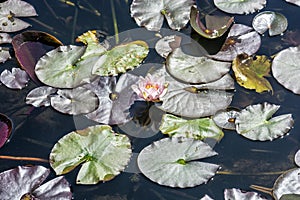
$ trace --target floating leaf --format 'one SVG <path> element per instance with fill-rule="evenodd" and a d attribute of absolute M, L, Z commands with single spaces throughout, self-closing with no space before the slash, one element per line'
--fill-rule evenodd
<path fill-rule="evenodd" d="M 292 3 L 298 6 L 300 6 L 300 0 L 284 0 L 287 2 Z"/>
<path fill-rule="evenodd" d="M 214 3 L 216 7 L 225 12 L 231 13 L 234 14 L 247 14 L 255 12 L 262 9 L 266 4 L 267 3 L 266 0 L 254 0 L 256 1 L 250 0 L 237 0 L 239 1 L 233 0 L 214 0 Z"/>
<path fill-rule="evenodd" d="M 252 22 L 252 25 L 255 30 L 261 34 L 262 34 L 268 30 L 269 30 L 269 34 L 270 36 L 279 35 L 283 33 L 287 28 L 288 24 L 288 22 L 285 16 L 277 12 L 269 11 L 265 11 L 260 13 L 255 16 Z"/>
<path fill-rule="evenodd" d="M 265 102 L 264 104 L 251 105 L 240 111 L 240 113 L 237 117 L 235 121 L 236 125 L 236 129 L 238 133 L 247 138 L 253 140 L 258 140 L 263 141 L 268 140 L 272 140 L 281 136 L 285 135 L 292 127 L 294 122 L 291 114 L 287 114 L 278 116 L 272 118 L 272 115 L 278 110 L 280 106 L 279 106 Z"/>
<path fill-rule="evenodd" d="M 9 34 L 5 33 L 0 33 L 0 44 L 7 43 L 11 43 L 12 41 L 12 39 Z"/>
<path fill-rule="evenodd" d="M 204 140 L 206 138 L 212 138 L 218 140 L 216 141 L 220 141 L 224 135 L 224 134 L 221 129 L 217 126 L 211 118 L 203 118 L 191 120 L 188 120 L 181 118 L 175 116 L 170 114 L 164 114 L 162 118 L 161 124 L 159 129 L 163 134 L 167 134 L 171 137 L 181 137 L 192 138 L 200 140 Z"/>
<path fill-rule="evenodd" d="M 294 160 L 297 166 L 300 167 L 300 150 L 298 150 L 295 155 Z"/>
<path fill-rule="evenodd" d="M 24 88 L 27 84 L 29 80 L 29 78 L 27 74 L 24 70 L 22 70 L 19 68 L 12 68 L 12 72 L 8 71 L 9 70 L 4 70 L 1 74 L 0 76 L 0 80 L 3 84 L 9 88 L 14 89 L 20 89 Z"/>
<path fill-rule="evenodd" d="M 279 200 L 285 194 L 296 194 L 300 195 L 300 181 L 299 183 L 300 175 L 300 168 L 295 168 L 297 169 L 293 169 L 289 170 L 278 177 L 273 186 L 273 195 L 276 200 Z"/>
<path fill-rule="evenodd" d="M 58 111 L 64 113 L 72 115 L 84 114 L 89 113 L 93 111 L 97 108 L 99 103 L 97 97 L 95 93 L 83 87 L 77 87 L 79 88 L 69 89 L 59 90 L 57 91 L 57 95 L 53 95 L 50 100 L 51 102 L 51 106 Z"/>
<path fill-rule="evenodd" d="M 300 200 L 300 194 L 285 194 L 281 196 L 279 200 Z"/>
<path fill-rule="evenodd" d="M 33 6 L 28 3 L 24 1 L 18 0 L 7 0 L 7 1 L 0 3 L 0 31 L 3 32 L 15 32 L 26 28 L 30 26 L 28 23 L 21 20 L 15 17 L 26 17 L 37 16 L 37 14 Z"/>
<path fill-rule="evenodd" d="M 131 155 L 131 146 L 128 137 L 124 135 L 114 133 L 111 127 L 106 125 L 97 125 L 86 128 L 85 130 L 74 131 L 61 138 L 54 146 L 50 154 L 50 164 L 56 173 L 57 174 L 64 174 L 70 172 L 77 166 L 82 165 L 77 176 L 76 182 L 79 184 L 95 184 L 101 181 L 108 181 L 112 179 L 122 171 L 128 163 Z"/>
<path fill-rule="evenodd" d="M 57 89 L 51 87 L 45 86 L 40 86 L 42 87 L 38 87 L 30 91 L 27 95 L 26 100 L 26 104 L 30 104 L 36 107 L 45 106 L 50 106 L 50 95 L 51 95 L 57 92 Z"/>
<path fill-rule="evenodd" d="M 300 94 L 300 84 L 299 80 L 300 66 L 300 48 L 299 46 L 297 47 L 291 47 L 283 50 L 278 53 L 273 60 L 272 65 L 272 72 L 275 79 L 286 88 L 290 90 L 296 94 Z"/>
<path fill-rule="evenodd" d="M 190 19 L 190 23 L 192 27 L 197 33 L 206 38 L 212 39 L 220 37 L 226 32 L 233 22 L 235 17 L 223 16 L 205 15 L 206 28 L 202 21 L 201 23 L 199 12 L 196 6 L 193 6 L 191 9 Z"/>
<path fill-rule="evenodd" d="M 11 56 L 9 52 L 9 49 L 4 47 L 0 47 L 0 63 L 4 63 L 6 61 L 11 58 Z"/>
<path fill-rule="evenodd" d="M 190 11 L 191 7 L 195 4 L 195 0 L 177 0 L 175 4 L 174 1 L 170 0 L 160 1 L 162 0 L 157 0 L 153 1 L 149 0 L 133 0 L 130 9 L 131 13 L 131 17 L 133 17 L 139 26 L 145 26 L 147 30 L 154 31 L 159 31 L 163 24 L 164 18 L 165 17 L 171 29 L 178 30 L 182 29 L 188 22 L 190 18 Z"/>
<path fill-rule="evenodd" d="M 214 200 L 212 198 L 207 195 L 206 195 L 199 200 Z"/>
<path fill-rule="evenodd" d="M 157 43 L 155 45 L 155 49 L 157 53 L 161 56 L 165 58 L 175 49 L 179 47 L 180 47 L 181 39 L 183 39 L 179 36 L 173 35 L 169 35 L 171 36 L 166 36 L 157 41 Z"/>
<path fill-rule="evenodd" d="M 178 138 L 165 138 L 155 142 L 152 144 L 144 148 L 140 153 L 137 160 L 138 166 L 142 173 L 151 180 L 165 186 L 185 188 L 186 187 L 193 187 L 208 182 L 209 179 L 214 176 L 220 165 L 196 161 L 196 160 L 217 155 L 217 153 L 211 149 L 211 147 L 201 141 L 188 138 Z"/>
<path fill-rule="evenodd" d="M 265 56 L 264 55 L 260 56 L 249 56 L 246 54 L 239 54 L 233 61 L 232 68 L 234 72 L 238 84 L 245 88 L 250 89 L 255 89 L 256 92 L 260 93 L 266 91 L 273 91 L 271 84 L 264 77 L 269 75 L 271 65 L 271 61 Z"/>
<path fill-rule="evenodd" d="M 213 55 L 209 57 L 219 60 L 226 61 L 232 61 L 236 56 L 240 54 L 245 53 L 249 55 L 252 55 L 257 52 L 260 47 L 261 43 L 261 38 L 259 34 L 250 27 L 245 25 L 239 24 L 234 24 L 231 28 L 226 40 L 221 49 L 217 54 Z"/>
<path fill-rule="evenodd" d="M 45 180 L 50 172 L 50 170 L 42 166 L 18 166 L 17 168 L 11 169 L 0 173 L 0 200 L 25 199 L 32 199 L 55 200 L 72 200 L 72 195 L 69 183 L 67 181 L 64 177 L 58 177 L 47 182 L 41 185 Z"/>
<path fill-rule="evenodd" d="M 180 48 L 176 48 L 167 58 L 166 63 L 166 67 L 169 73 L 176 78 L 185 82 L 190 83 L 206 83 L 218 80 L 225 74 L 229 72 L 230 68 L 230 63 L 224 62 L 216 61 L 204 56 L 200 57 L 196 57 L 185 54 Z"/>
<path fill-rule="evenodd" d="M 268 198 L 263 197 L 259 194 L 255 192 L 246 192 L 239 189 L 233 188 L 231 189 L 225 189 L 224 192 L 224 199 L 227 200 L 243 200 L 241 199 L 250 200 L 265 200 Z"/>
<path fill-rule="evenodd" d="M 230 130 L 235 130 L 236 128 L 235 122 L 237 115 L 238 117 L 239 111 L 239 110 L 233 108 L 229 108 L 225 110 L 220 110 L 216 113 L 215 114 L 212 118 L 216 125 L 222 128 Z"/>
<path fill-rule="evenodd" d="M 122 75 L 121 76 L 116 84 L 116 77 L 100 77 L 90 84 L 83 86 L 86 88 L 94 92 L 98 96 L 99 100 L 99 105 L 97 110 L 86 115 L 90 119 L 100 123 L 109 124 L 120 124 L 128 122 L 130 120 L 129 113 L 129 109 L 131 105 L 138 98 L 130 87 L 138 81 L 139 77 L 131 74 L 127 73 Z"/>
<path fill-rule="evenodd" d="M 0 113 L 0 148 L 7 142 L 12 132 L 13 124 L 10 118 L 5 115 Z"/>

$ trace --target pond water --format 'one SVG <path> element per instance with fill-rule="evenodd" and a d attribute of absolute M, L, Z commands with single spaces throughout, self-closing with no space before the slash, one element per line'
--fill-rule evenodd
<path fill-rule="evenodd" d="M 244 190 L 250 190 L 249 185 L 254 184 L 271 188 L 279 173 L 288 169 L 295 167 L 293 156 L 300 146 L 300 127 L 298 123 L 300 116 L 299 96 L 292 93 L 279 84 L 273 77 L 268 77 L 274 89 L 274 94 L 268 93 L 259 94 L 243 88 L 236 84 L 236 90 L 231 107 L 243 108 L 251 104 L 266 102 L 282 105 L 277 114 L 292 113 L 295 123 L 289 135 L 271 142 L 254 142 L 241 137 L 233 131 L 224 131 L 225 135 L 221 142 L 215 145 L 214 149 L 219 155 L 205 160 L 222 166 L 221 171 L 229 171 L 233 174 L 224 175 L 218 174 L 207 184 L 185 189 L 176 189 L 158 185 L 139 173 L 133 160 L 126 170 L 111 181 L 87 186 L 74 184 L 78 168 L 65 176 L 72 186 L 74 199 L 99 200 L 121 200 L 125 199 L 132 200 L 151 200 L 155 199 L 164 200 L 198 200 L 206 194 L 215 199 L 223 199 L 223 192 L 225 188 L 240 188 Z M 115 35 L 116 27 L 119 33 L 138 28 L 134 21 L 130 16 L 129 9 L 131 1 L 121 0 L 112 0 L 108 1 L 102 0 L 72 0 L 80 6 L 72 6 L 69 1 L 51 0 L 26 0 L 35 7 L 39 17 L 23 19 L 33 25 L 28 29 L 42 31 L 52 34 L 65 44 L 74 44 L 75 38 L 88 30 L 99 30 L 104 35 L 111 36 Z M 4 85 L 0 85 L 0 112 L 10 116 L 14 123 L 14 132 L 10 142 L 0 149 L 0 155 L 36 157 L 47 159 L 54 144 L 64 135 L 85 124 L 81 125 L 82 119 L 60 113 L 50 108 L 41 108 L 32 110 L 30 106 L 25 104 L 26 93 L 37 86 L 31 81 L 28 86 L 20 91 L 8 89 Z M 146 146 L 159 139 L 165 137 L 159 132 L 154 132 L 146 122 L 148 113 L 150 113 L 152 121 L 159 122 L 160 112 L 144 103 L 136 103 L 130 110 L 140 116 L 132 126 L 114 126 L 115 131 L 130 135 L 135 157 Z M 300 31 L 300 25 L 297 21 L 300 17 L 299 7 L 289 4 L 282 0 L 269 0 L 267 6 L 262 10 L 277 11 L 286 16 L 289 22 L 288 31 Z M 266 34 L 262 38 L 262 45 L 257 54 L 271 56 L 283 49 L 293 45 L 285 43 L 282 38 L 287 38 L 287 32 L 281 36 L 270 37 Z M 181 32 L 197 41 L 210 53 L 217 52 L 227 36 L 213 41 L 200 37 L 188 27 Z M 32 161 L 2 160 L 0 162 L 0 172 L 21 165 L 27 165 L 40 164 L 50 169 L 49 163 L 40 163 Z M 205 0 L 197 2 L 203 13 L 208 13 L 216 10 L 211 0 Z M 235 15 L 235 22 L 251 26 L 252 20 L 256 13 L 248 15 Z M 163 63 L 162 59 L 151 48 L 151 52 L 144 63 Z M 17 66 L 17 62 L 14 58 L 1 65 L 1 70 L 10 69 Z M 149 41 L 149 37 L 155 37 L 154 33 L 147 35 L 140 34 L 136 36 Z M 49 178 L 56 177 L 53 169 Z M 124 37 L 120 36 L 120 42 L 129 38 Z M 139 125 L 137 120 L 146 126 Z M 114 27 L 114 14 L 116 19 Z M 168 28 L 165 23 L 164 28 Z M 95 11 L 99 11 L 100 15 Z"/>

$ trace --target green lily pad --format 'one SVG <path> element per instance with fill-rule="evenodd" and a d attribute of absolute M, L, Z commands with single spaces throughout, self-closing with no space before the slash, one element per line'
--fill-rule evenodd
<path fill-rule="evenodd" d="M 214 0 L 214 3 L 216 7 L 225 12 L 235 14 L 247 14 L 255 12 L 262 9 L 266 5 L 267 1 L 265 0 L 254 0 L 256 1 L 250 0 Z"/>
<path fill-rule="evenodd" d="M 281 196 L 279 200 L 300 200 L 300 194 L 285 194 Z"/>
<path fill-rule="evenodd" d="M 265 56 L 264 55 L 260 56 L 249 56 L 246 54 L 239 54 L 233 61 L 232 68 L 234 72 L 237 81 L 239 85 L 248 89 L 255 89 L 256 92 L 260 93 L 266 91 L 273 91 L 272 87 L 268 80 L 263 77 L 268 76 L 269 76 L 270 69 L 271 65 L 271 61 Z"/>
<path fill-rule="evenodd" d="M 231 189 L 225 189 L 224 192 L 224 199 L 227 200 L 259 200 L 267 200 L 267 198 L 263 197 L 259 194 L 255 192 L 246 192 L 239 189 L 233 188 Z"/>
<path fill-rule="evenodd" d="M 170 114 L 164 114 L 162 118 L 161 124 L 159 129 L 163 134 L 167 134 L 171 137 L 181 137 L 192 138 L 200 140 L 204 140 L 206 138 L 211 138 L 215 139 L 219 141 L 223 138 L 224 134 L 221 129 L 217 126 L 211 118 L 203 118 L 191 120 L 188 120 L 181 118 L 175 116 Z"/>
<path fill-rule="evenodd" d="M 280 106 L 279 106 L 265 102 L 264 104 L 251 105 L 240 111 L 240 113 L 237 117 L 235 121 L 236 125 L 236 129 L 238 133 L 247 138 L 253 140 L 258 140 L 262 141 L 271 140 L 285 135 L 292 127 L 294 122 L 291 114 L 286 114 L 278 116 L 272 118 L 272 115 L 278 110 Z"/>
<path fill-rule="evenodd" d="M 190 12 L 191 6 L 195 4 L 194 0 L 178 0 L 175 2 L 171 0 L 163 0 L 165 1 L 157 0 L 133 0 L 130 9 L 131 15 L 139 26 L 145 26 L 148 30 L 153 31 L 159 31 L 162 26 L 165 17 L 171 29 L 178 30 L 182 29 L 188 23 L 189 19 Z"/>
<path fill-rule="evenodd" d="M 225 74 L 229 72 L 231 64 L 227 62 L 216 61 L 204 56 L 200 57 L 196 57 L 185 54 L 180 48 L 176 48 L 167 58 L 166 63 L 166 67 L 169 73 L 176 78 L 185 82 L 190 83 L 206 83 L 218 80 Z"/>
<path fill-rule="evenodd" d="M 255 30 L 261 34 L 262 34 L 268 30 L 269 30 L 269 35 L 272 36 L 279 35 L 283 33 L 287 28 L 288 27 L 288 23 L 287 18 L 283 15 L 277 12 L 269 11 L 265 11 L 260 13 L 255 16 L 252 22 L 252 25 Z"/>
<path fill-rule="evenodd" d="M 124 135 L 114 133 L 109 125 L 97 125 L 95 126 L 91 126 L 83 130 L 74 131 L 69 133 L 60 139 L 54 146 L 50 154 L 50 164 L 56 173 L 58 175 L 67 173 L 71 171 L 77 166 L 82 165 L 77 176 L 76 184 L 95 184 L 101 181 L 108 181 L 112 179 L 122 171 L 129 162 L 131 154 L 131 145 L 128 137 Z"/>
<path fill-rule="evenodd" d="M 178 138 L 165 138 L 155 142 L 152 144 L 144 148 L 140 153 L 137 160 L 138 166 L 142 173 L 151 180 L 161 185 L 184 188 L 187 187 L 193 187 L 208 182 L 215 174 L 219 167 L 219 165 L 197 161 L 197 160 L 216 155 L 218 154 L 210 148 L 212 147 L 201 141 L 188 138 Z"/>

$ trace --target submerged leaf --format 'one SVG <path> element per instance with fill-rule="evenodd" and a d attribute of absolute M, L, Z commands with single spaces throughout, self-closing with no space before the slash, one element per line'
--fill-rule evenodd
<path fill-rule="evenodd" d="M 269 30 L 269 34 L 270 36 L 279 35 L 283 33 L 287 28 L 288 24 L 288 22 L 285 16 L 279 13 L 271 11 L 265 11 L 260 13 L 255 16 L 252 22 L 252 25 L 255 30 L 261 34 L 262 34 L 268 30 Z"/>
<path fill-rule="evenodd" d="M 8 71 L 9 70 L 5 70 L 1 73 L 0 78 L 0 80 L 3 84 L 9 88 L 14 89 L 20 89 L 24 88 L 27 84 L 29 80 L 29 77 L 25 71 L 20 69 L 21 68 L 12 68 L 12 72 Z"/>
<path fill-rule="evenodd" d="M 216 141 L 220 141 L 224 135 L 224 134 L 221 129 L 217 126 L 211 118 L 203 118 L 191 120 L 188 120 L 181 118 L 175 116 L 170 114 L 164 114 L 162 118 L 161 124 L 159 129 L 163 134 L 167 134 L 171 137 L 181 137 L 192 138 L 200 140 L 203 140 L 207 138 L 212 138 L 218 140 Z"/>
<path fill-rule="evenodd" d="M 12 132 L 13 126 L 13 124 L 10 118 L 5 115 L 0 113 L 0 148 L 7 142 Z"/>
<path fill-rule="evenodd" d="M 214 176 L 220 165 L 196 161 L 198 160 L 216 155 L 218 154 L 210 148 L 212 147 L 201 141 L 188 138 L 178 138 L 165 138 L 155 142 L 152 144 L 144 148 L 140 153 L 137 160 L 138 166 L 142 173 L 151 180 L 161 185 L 184 188 L 189 187 L 193 187 L 207 182 L 210 178 Z"/>
<path fill-rule="evenodd" d="M 131 15 L 139 26 L 145 26 L 148 30 L 153 31 L 159 31 L 162 26 L 165 17 L 171 29 L 179 30 L 183 28 L 187 24 L 189 20 L 190 11 L 191 7 L 195 4 L 195 0 L 178 0 L 175 2 L 171 0 L 167 0 L 163 1 L 159 0 L 133 0 L 130 9 Z"/>
<path fill-rule="evenodd" d="M 272 118 L 272 115 L 278 110 L 280 106 L 279 106 L 265 102 L 264 104 L 251 105 L 240 111 L 240 113 L 237 117 L 235 121 L 236 125 L 236 129 L 238 133 L 247 138 L 253 140 L 258 140 L 262 141 L 271 140 L 285 135 L 292 127 L 294 122 L 291 114 L 287 114 L 278 116 Z"/>
<path fill-rule="evenodd" d="M 192 27 L 197 33 L 206 38 L 212 39 L 220 37 L 226 32 L 233 22 L 235 17 L 223 16 L 205 15 L 206 26 L 201 22 L 199 12 L 196 6 L 193 6 L 191 9 L 190 19 L 190 23 Z"/>
<path fill-rule="evenodd" d="M 95 184 L 101 181 L 108 181 L 112 179 L 122 171 L 128 163 L 131 155 L 131 146 L 128 137 L 124 135 L 114 133 L 111 127 L 106 125 L 97 125 L 95 126 L 91 126 L 83 130 L 74 131 L 61 138 L 54 146 L 50 154 L 50 164 L 56 173 L 57 174 L 64 174 L 70 172 L 77 166 L 82 165 L 77 176 L 76 184 Z"/>
<path fill-rule="evenodd" d="M 9 49 L 4 47 L 0 47 L 0 63 L 4 63 L 6 61 L 11 58 L 11 56 L 9 52 Z"/>
<path fill-rule="evenodd" d="M 42 86 L 34 89 L 29 92 L 26 97 L 26 104 L 30 104 L 36 107 L 45 106 L 50 106 L 50 99 L 51 95 L 57 92 L 57 89 L 55 88 L 50 87 L 46 86 Z"/>
<path fill-rule="evenodd" d="M 256 92 L 260 93 L 266 91 L 271 91 L 273 90 L 271 84 L 264 77 L 269 75 L 271 65 L 271 61 L 265 56 L 264 55 L 260 56 L 249 56 L 246 54 L 239 54 L 233 61 L 232 68 L 234 72 L 237 81 L 239 85 L 248 89 L 255 89 Z"/>
<path fill-rule="evenodd" d="M 266 5 L 267 1 L 265 0 L 254 0 L 256 1 L 250 0 L 237 0 L 239 1 L 233 0 L 214 0 L 214 3 L 216 7 L 225 12 L 236 14 L 247 14 L 255 12 L 262 9 Z"/>
<path fill-rule="evenodd" d="M 227 200 L 267 200 L 267 198 L 263 197 L 259 194 L 255 192 L 248 192 L 242 191 L 239 189 L 233 188 L 231 189 L 225 189 L 224 192 L 224 199 Z"/>

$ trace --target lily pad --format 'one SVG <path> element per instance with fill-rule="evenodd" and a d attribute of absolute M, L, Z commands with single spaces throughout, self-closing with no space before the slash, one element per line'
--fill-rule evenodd
<path fill-rule="evenodd" d="M 273 197 L 277 200 L 281 199 L 281 197 L 285 194 L 296 194 L 300 195 L 300 181 L 299 183 L 300 175 L 300 168 L 295 168 L 297 169 L 293 169 L 289 170 L 278 177 L 273 186 Z"/>
<path fill-rule="evenodd" d="M 95 93 L 83 87 L 77 87 L 79 88 L 58 90 L 56 95 L 54 95 L 50 98 L 51 104 L 52 107 L 58 111 L 64 113 L 72 115 L 85 114 L 89 113 L 97 109 L 99 102 L 97 97 Z"/>
<path fill-rule="evenodd" d="M 137 160 L 138 166 L 142 173 L 151 180 L 161 185 L 184 188 L 189 187 L 193 187 L 208 182 L 215 174 L 219 167 L 219 165 L 197 161 L 197 160 L 216 155 L 218 154 L 210 148 L 212 147 L 201 141 L 188 138 L 178 138 L 165 138 L 155 142 L 152 144 L 144 148 L 140 153 Z"/>
<path fill-rule="evenodd" d="M 51 95 L 55 94 L 57 91 L 57 89 L 55 88 L 50 87 L 46 86 L 41 86 L 32 90 L 27 94 L 26 99 L 26 104 L 30 104 L 36 107 L 46 106 L 50 106 L 50 99 Z"/>
<path fill-rule="evenodd" d="M 168 35 L 170 36 L 166 36 L 157 41 L 157 43 L 155 45 L 155 49 L 158 54 L 164 58 L 168 58 L 166 57 L 174 50 L 179 47 L 180 47 L 181 39 L 183 39 L 179 36 L 175 35 Z"/>
<path fill-rule="evenodd" d="M 285 16 L 277 12 L 269 11 L 265 11 L 260 13 L 255 16 L 252 22 L 252 25 L 255 30 L 261 34 L 265 33 L 268 29 L 269 31 L 269 35 L 272 36 L 279 35 L 283 33 L 287 28 L 288 24 L 288 22 Z"/>
<path fill-rule="evenodd" d="M 292 127 L 294 122 L 291 114 L 286 114 L 274 117 L 271 116 L 278 110 L 280 106 L 279 106 L 265 102 L 265 103 L 261 104 L 251 105 L 240 111 L 240 113 L 237 117 L 235 121 L 236 125 L 236 129 L 238 133 L 247 138 L 253 140 L 258 140 L 262 141 L 271 140 L 285 135 Z"/>
<path fill-rule="evenodd" d="M 285 194 L 281 196 L 279 200 L 300 200 L 300 194 Z"/>
<path fill-rule="evenodd" d="M 112 179 L 122 171 L 129 162 L 131 154 L 131 146 L 128 137 L 124 135 L 114 133 L 111 127 L 106 125 L 97 125 L 95 126 L 91 126 L 83 130 L 74 131 L 61 138 L 54 146 L 50 154 L 50 165 L 58 175 L 61 174 L 65 174 L 71 171 L 77 166 L 82 165 L 77 176 L 76 183 L 79 184 L 95 184 L 101 181 L 108 181 Z"/>
<path fill-rule="evenodd" d="M 231 189 L 225 189 L 224 192 L 224 199 L 227 200 L 240 200 L 244 199 L 251 200 L 267 200 L 267 198 L 263 197 L 259 194 L 255 192 L 246 192 L 239 189 L 233 188 Z"/>
<path fill-rule="evenodd" d="M 178 30 L 182 29 L 188 22 L 190 18 L 190 11 L 191 7 L 195 4 L 195 0 L 178 0 L 175 2 L 171 0 L 167 0 L 163 1 L 159 0 L 133 0 L 130 9 L 131 13 L 131 17 L 133 17 L 139 26 L 145 26 L 145 28 L 151 31 L 159 31 L 163 24 L 164 18 L 165 17 L 171 29 Z"/>
<path fill-rule="evenodd" d="M 249 55 L 252 55 L 257 52 L 260 47 L 261 43 L 261 38 L 259 34 L 255 31 L 254 32 L 253 28 L 242 24 L 234 24 L 231 28 L 226 39 L 226 40 L 221 49 L 217 54 L 213 55 L 209 57 L 219 60 L 226 61 L 232 61 L 236 56 L 240 54 L 245 53 Z"/>
<path fill-rule="evenodd" d="M 9 49 L 4 47 L 0 47 L 0 63 L 4 63 L 6 61 L 11 58 L 11 56 L 9 52 Z"/>
<path fill-rule="evenodd" d="M 5 115 L 0 113 L 0 148 L 7 142 L 12 132 L 13 126 L 13 124 L 11 120 L 8 116 Z"/>
<path fill-rule="evenodd" d="M 235 122 L 236 118 L 239 114 L 239 110 L 237 109 L 232 108 L 228 108 L 225 110 L 219 110 L 212 118 L 216 125 L 222 128 L 230 130 L 235 130 L 236 128 Z"/>
<path fill-rule="evenodd" d="M 206 26 L 201 22 L 199 12 L 196 6 L 193 6 L 191 9 L 190 19 L 190 23 L 192 27 L 197 33 L 206 38 L 213 39 L 220 37 L 226 32 L 234 21 L 234 17 L 224 16 L 205 15 L 205 18 Z"/>
<path fill-rule="evenodd" d="M 224 134 L 221 129 L 217 126 L 211 118 L 203 118 L 191 120 L 180 118 L 170 114 L 164 114 L 162 118 L 161 124 L 159 129 L 163 134 L 167 134 L 171 137 L 181 137 L 192 138 L 200 140 L 204 140 L 206 138 L 212 138 L 218 141 L 219 141 L 223 138 Z"/>
<path fill-rule="evenodd" d="M 200 57 L 196 57 L 185 54 L 180 48 L 176 48 L 167 58 L 166 63 L 166 67 L 169 73 L 176 78 L 185 82 L 190 83 L 206 83 L 218 80 L 225 74 L 229 72 L 230 68 L 230 63 L 217 61 L 204 56 Z"/>
<path fill-rule="evenodd" d="M 11 169 L 0 173 L 0 200 L 25 199 L 32 199 L 55 200 L 72 200 L 72 195 L 70 185 L 65 178 L 61 176 L 53 179 L 43 184 L 42 184 L 50 173 L 50 170 L 42 166 L 18 166 L 17 168 Z"/>
<path fill-rule="evenodd" d="M 3 32 L 15 32 L 26 28 L 30 26 L 28 23 L 21 20 L 15 17 L 26 17 L 37 16 L 37 14 L 33 6 L 28 3 L 24 1 L 18 0 L 7 0 L 7 1 L 0 3 L 0 31 Z"/>
<path fill-rule="evenodd" d="M 284 0 L 287 2 L 294 4 L 298 6 L 300 6 L 300 0 Z"/>
<path fill-rule="evenodd" d="M 5 33 L 0 33 L 0 44 L 7 43 L 11 43 L 12 41 L 12 39 L 9 34 Z"/>
<path fill-rule="evenodd" d="M 300 167 L 300 150 L 298 150 L 295 155 L 294 160 L 297 166 Z"/>
<path fill-rule="evenodd" d="M 290 90 L 296 94 L 300 94 L 300 84 L 299 80 L 300 66 L 300 48 L 299 46 L 297 47 L 291 47 L 283 50 L 278 53 L 273 60 L 272 65 L 272 72 L 275 79 L 286 88 Z"/>
<path fill-rule="evenodd" d="M 267 57 L 263 55 L 261 56 L 249 56 L 246 54 L 239 54 L 233 61 L 232 68 L 234 72 L 238 84 L 245 88 L 250 89 L 255 89 L 256 92 L 260 93 L 266 91 L 273 91 L 272 87 L 268 80 L 263 77 L 268 76 L 270 76 L 269 71 L 270 73 L 271 61 Z"/>
<path fill-rule="evenodd" d="M 253 13 L 257 11 L 263 9 L 267 2 L 266 0 L 254 0 L 256 1 L 250 0 L 214 0 L 214 3 L 216 7 L 225 12 L 235 14 L 246 14 Z"/>
<path fill-rule="evenodd" d="M 206 195 L 199 200 L 213 200 L 210 196 Z"/>
<path fill-rule="evenodd" d="M 29 80 L 29 77 L 25 71 L 20 69 L 21 68 L 12 68 L 12 72 L 5 70 L 1 73 L 0 77 L 0 81 L 7 87 L 13 89 L 20 89 L 24 88 L 27 84 Z"/>

